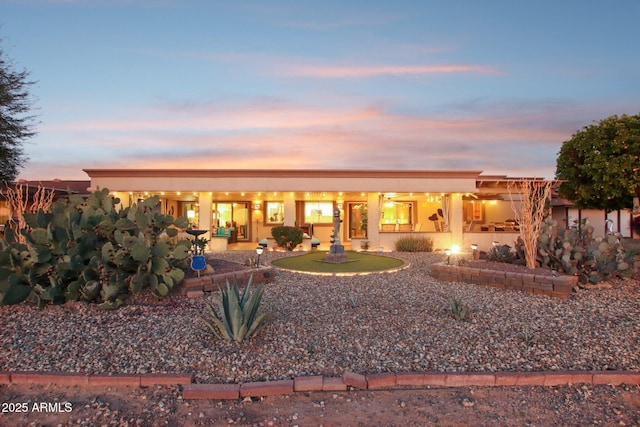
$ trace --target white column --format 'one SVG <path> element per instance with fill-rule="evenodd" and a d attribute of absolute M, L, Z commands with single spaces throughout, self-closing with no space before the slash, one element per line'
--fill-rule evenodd
<path fill-rule="evenodd" d="M 209 232 L 203 236 L 204 238 L 211 239 L 212 215 L 212 195 L 208 192 L 199 192 L 199 219 L 198 228 L 203 230 L 207 230 Z"/>
<path fill-rule="evenodd" d="M 451 237 L 450 245 L 463 245 L 463 232 L 464 228 L 463 211 L 463 205 L 462 194 L 458 193 L 453 193 L 450 197 L 449 216 L 450 224 L 449 222 Z"/>
<path fill-rule="evenodd" d="M 284 199 L 284 224 L 282 225 L 289 226 L 295 226 L 296 218 L 296 212 L 295 195 L 289 192 L 285 192 L 287 193 L 283 193 Z"/>
<path fill-rule="evenodd" d="M 367 216 L 368 220 L 367 229 L 367 237 L 372 247 L 378 247 L 380 238 L 379 229 L 380 216 L 381 212 L 380 199 L 377 193 L 368 193 L 367 198 Z"/>

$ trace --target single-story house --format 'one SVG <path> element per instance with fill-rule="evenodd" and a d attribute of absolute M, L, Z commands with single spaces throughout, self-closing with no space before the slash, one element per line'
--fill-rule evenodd
<path fill-rule="evenodd" d="M 206 230 L 212 250 L 221 250 L 245 243 L 256 243 L 271 236 L 271 228 L 280 225 L 299 226 L 328 248 L 333 234 L 333 211 L 339 208 L 342 221 L 340 240 L 347 248 L 360 249 L 365 241 L 372 249 L 393 249 L 398 238 L 410 235 L 431 237 L 437 250 L 457 245 L 464 250 L 476 243 L 480 250 L 487 250 L 495 242 L 512 245 L 519 235 L 514 208 L 519 209 L 519 194 L 509 195 L 509 183 L 524 179 L 484 174 L 475 170 L 355 170 L 197 169 L 84 169 L 91 179 L 91 189 L 107 188 L 127 206 L 152 195 L 158 195 L 161 200 L 161 211 L 176 216 L 187 216 L 193 228 Z M 553 215 L 561 224 L 588 217 L 599 235 L 605 234 L 607 219 L 626 237 L 631 237 L 631 213 L 627 211 L 605 214 L 601 211 L 580 211 L 563 202 L 553 207 Z"/>

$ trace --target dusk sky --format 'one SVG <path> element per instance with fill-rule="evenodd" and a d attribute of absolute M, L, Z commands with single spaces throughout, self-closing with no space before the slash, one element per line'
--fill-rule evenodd
<path fill-rule="evenodd" d="M 88 179 L 82 168 L 148 168 L 433 169 L 480 170 L 487 174 L 553 178 L 560 144 L 581 128 L 612 115 L 640 113 L 640 0 L 466 1 L 223 1 L 159 0 L 0 0 L 0 45 L 17 70 L 27 69 L 37 84 L 31 87 L 39 120 L 38 133 L 24 148 L 30 159 L 19 177 L 27 179 Z"/>

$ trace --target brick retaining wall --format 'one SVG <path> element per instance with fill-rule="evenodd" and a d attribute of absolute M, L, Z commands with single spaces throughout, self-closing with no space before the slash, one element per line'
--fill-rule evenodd
<path fill-rule="evenodd" d="M 579 282 L 576 276 L 561 275 L 557 276 L 551 276 L 493 270 L 439 263 L 431 265 L 431 275 L 438 279 L 453 282 L 457 282 L 472 283 L 484 286 L 490 286 L 495 288 L 516 290 L 533 294 L 545 295 L 565 299 L 569 298 L 573 288 Z"/>
<path fill-rule="evenodd" d="M 227 279 L 231 285 L 236 280 L 239 286 L 244 286 L 253 275 L 252 284 L 269 282 L 273 280 L 276 270 L 272 267 L 262 267 L 250 269 L 226 273 L 206 275 L 185 279 L 178 287 L 180 293 L 191 298 L 195 298 L 203 296 L 205 292 L 217 291 L 219 287 L 225 287 Z"/>

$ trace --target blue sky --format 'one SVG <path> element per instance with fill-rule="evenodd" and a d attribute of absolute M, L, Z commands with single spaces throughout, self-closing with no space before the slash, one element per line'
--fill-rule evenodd
<path fill-rule="evenodd" d="M 581 128 L 609 116 L 640 113 L 640 0 L 472 1 L 254 1 L 236 2 L 167 0 L 0 0 L 0 35 L 5 55 L 14 61 L 15 68 L 29 70 L 36 83 L 32 89 L 39 118 L 38 135 L 24 148 L 30 159 L 20 176 L 26 179 L 87 179 L 82 168 L 241 168 L 444 169 L 480 170 L 487 174 L 553 177 L 560 144 Z"/>

